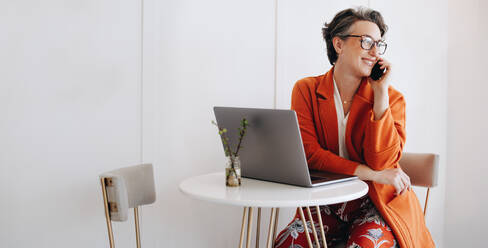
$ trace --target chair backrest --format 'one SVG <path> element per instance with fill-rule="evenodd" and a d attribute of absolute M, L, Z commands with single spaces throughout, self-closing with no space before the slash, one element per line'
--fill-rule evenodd
<path fill-rule="evenodd" d="M 122 168 L 104 173 L 100 175 L 101 178 L 105 178 L 107 195 L 109 204 L 110 216 L 112 221 L 126 221 L 128 217 L 128 208 L 134 208 L 143 205 L 151 204 L 155 202 L 155 188 L 152 164 L 143 164 L 134 166 Z"/>
<path fill-rule="evenodd" d="M 437 186 L 438 182 L 439 161 L 439 155 L 435 154 L 427 153 L 408 153 L 404 152 L 400 161 L 399 162 L 400 166 L 410 178 L 412 185 L 419 186 L 428 187 L 428 188 L 432 187 Z"/>
<path fill-rule="evenodd" d="M 438 182 L 439 160 L 439 155 L 435 154 L 425 153 L 406 153 L 404 152 L 399 162 L 400 166 L 410 178 L 412 185 L 417 186 L 427 187 L 427 191 L 426 198 L 424 204 L 424 217 L 426 214 L 430 190 L 431 187 L 437 186 Z"/>
<path fill-rule="evenodd" d="M 140 236 L 138 210 L 138 206 L 150 204 L 155 202 L 155 187 L 153 169 L 152 164 L 144 164 L 122 168 L 104 173 L 100 175 L 100 179 L 102 187 L 102 192 L 104 201 L 105 213 L 108 231 L 109 240 L 111 248 L 115 248 L 111 221 L 126 221 L 128 218 L 128 208 L 134 208 L 134 212 L 137 248 L 140 248 Z"/>

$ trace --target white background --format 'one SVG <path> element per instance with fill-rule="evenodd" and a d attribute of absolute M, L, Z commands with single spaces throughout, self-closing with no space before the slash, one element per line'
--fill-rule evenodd
<path fill-rule="evenodd" d="M 448 91 L 448 114 L 447 147 L 448 155 L 445 214 L 445 243 L 450 247 L 481 247 L 486 246 L 486 224 L 488 220 L 488 201 L 486 192 L 488 187 L 488 181 L 486 175 L 487 134 L 488 111 L 484 102 L 488 88 L 486 76 L 488 51 L 485 42 L 488 38 L 488 18 L 485 12 L 488 8 L 488 1 L 450 1 L 449 16 Z"/>
<path fill-rule="evenodd" d="M 407 102 L 407 141 L 405 150 L 411 152 L 433 152 L 441 155 L 440 185 L 432 190 L 426 220 L 438 247 L 482 247 L 488 206 L 483 193 L 488 184 L 480 175 L 484 174 L 485 132 L 486 112 L 482 101 L 488 89 L 484 77 L 488 20 L 484 12 L 488 6 L 484 1 L 389 1 L 383 0 L 359 1 L 279 0 L 257 1 L 190 0 L 168 1 L 95 1 L 0 1 L 0 247 L 108 247 L 107 235 L 98 175 L 102 172 L 143 162 L 152 162 L 155 167 L 157 194 L 156 204 L 141 209 L 142 243 L 144 247 L 233 247 L 237 245 L 242 209 L 188 199 L 177 190 L 178 183 L 186 177 L 223 169 L 224 159 L 216 129 L 211 123 L 214 105 L 271 108 L 289 108 L 291 88 L 299 78 L 322 74 L 330 68 L 320 28 L 341 9 L 361 5 L 380 10 L 390 28 L 386 35 L 388 50 L 385 56 L 395 65 L 391 84 L 405 95 Z M 120 247 L 135 247 L 132 219 L 127 223 L 114 223 L 116 244 Z M 293 209 L 282 209 L 279 230 L 290 221 Z M 416 190 L 422 203 L 426 191 L 420 188 Z M 262 221 L 269 219 L 266 210 Z"/>

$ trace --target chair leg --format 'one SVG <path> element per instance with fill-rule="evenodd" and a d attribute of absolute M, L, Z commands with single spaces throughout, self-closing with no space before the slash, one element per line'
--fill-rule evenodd
<path fill-rule="evenodd" d="M 136 242 L 137 248 L 140 248 L 141 246 L 140 235 L 139 220 L 138 207 L 135 207 L 134 210 L 135 226 L 136 238 Z"/>
<path fill-rule="evenodd" d="M 430 188 L 427 188 L 427 192 L 425 201 L 424 210 L 424 216 L 425 218 L 428 202 L 430 190 Z"/>
<path fill-rule="evenodd" d="M 113 232 L 111 222 L 110 214 L 108 204 L 108 199 L 106 189 L 105 177 L 102 177 L 101 180 L 102 192 L 103 196 L 105 213 L 106 221 L 108 232 L 110 248 L 114 248 L 115 247 L 114 242 Z"/>

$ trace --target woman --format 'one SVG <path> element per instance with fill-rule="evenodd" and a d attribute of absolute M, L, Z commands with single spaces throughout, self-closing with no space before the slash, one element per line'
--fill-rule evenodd
<path fill-rule="evenodd" d="M 346 247 L 396 247 L 421 248 L 436 247 L 425 224 L 421 208 L 415 194 L 411 189 L 410 179 L 398 165 L 406 139 L 405 124 L 405 101 L 403 95 L 390 86 L 389 78 L 393 66 L 382 57 L 387 46 L 382 38 L 387 30 L 380 13 L 370 9 L 360 8 L 342 10 L 322 29 L 327 48 L 327 54 L 332 67 L 325 75 L 301 79 L 295 84 L 292 94 L 292 109 L 296 111 L 309 167 L 313 169 L 355 175 L 369 184 L 369 193 L 360 199 L 344 203 L 320 207 L 328 244 L 331 245 L 340 240 L 348 242 Z M 294 219 L 277 237 L 274 247 L 308 247 L 302 222 L 297 213 Z M 369 76 L 373 67 L 377 61 L 385 71 L 382 77 L 375 81 Z"/>

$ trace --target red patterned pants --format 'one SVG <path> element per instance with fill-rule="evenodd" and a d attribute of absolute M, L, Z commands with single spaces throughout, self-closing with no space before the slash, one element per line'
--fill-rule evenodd
<path fill-rule="evenodd" d="M 326 236 L 328 247 L 332 247 L 338 243 L 343 242 L 347 242 L 346 248 L 393 248 L 398 246 L 393 233 L 370 200 L 368 196 L 367 196 L 348 202 L 324 206 L 320 206 L 320 211 Z M 280 232 L 275 242 L 275 247 L 280 248 L 301 248 L 308 247 L 306 236 L 305 237 L 303 224 L 297 212 L 294 218 L 283 231 Z M 316 208 L 311 208 L 312 216 L 315 227 L 318 232 L 319 229 Z M 311 229 L 311 223 L 305 213 L 308 230 L 313 241 L 314 241 Z M 319 234 L 319 240 L 321 235 Z"/>

